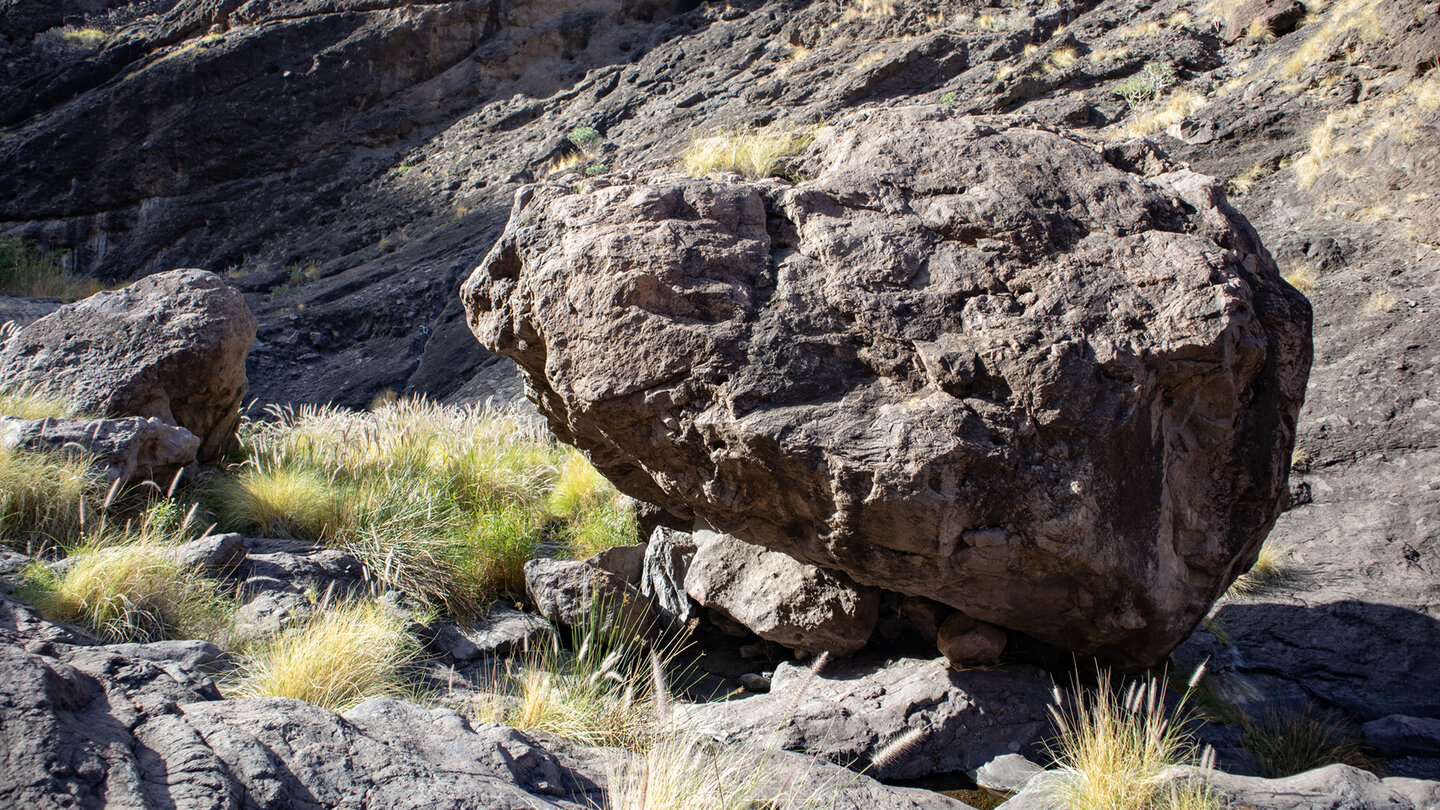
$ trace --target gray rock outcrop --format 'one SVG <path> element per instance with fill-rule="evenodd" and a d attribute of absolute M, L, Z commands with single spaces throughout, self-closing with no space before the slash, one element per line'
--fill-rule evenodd
<path fill-rule="evenodd" d="M 855 652 L 867 643 L 877 623 L 879 597 L 876 589 L 860 586 L 843 573 L 825 570 L 799 561 L 783 553 L 772 551 L 711 530 L 698 530 L 692 535 L 698 547 L 685 572 L 684 589 L 699 605 L 719 612 L 765 639 L 808 653 L 828 652 L 841 657 Z"/>
<path fill-rule="evenodd" d="M 188 430 L 155 418 L 129 417 L 114 419 L 85 420 L 61 418 L 29 419 L 0 416 L 0 446 L 30 450 L 44 449 L 62 452 L 77 452 L 92 456 L 107 482 L 117 480 L 127 484 L 152 480 L 163 486 L 168 485 L 177 471 L 194 462 L 201 440 Z"/>
<path fill-rule="evenodd" d="M 21 329 L 0 350 L 0 379 L 5 385 L 46 390 L 63 397 L 79 409 L 113 417 L 132 416 L 157 419 L 187 429 L 200 439 L 197 458 L 212 461 L 233 439 L 246 389 L 245 361 L 258 324 L 239 293 L 214 274 L 199 270 L 177 270 L 148 276 L 120 290 L 104 292 L 63 307 Z"/>
<path fill-rule="evenodd" d="M 471 329 L 486 348 L 515 359 L 557 436 L 580 447 L 624 491 L 680 515 L 696 514 L 719 530 L 875 586 L 934 599 L 982 620 L 1126 665 L 1152 664 L 1183 640 L 1232 579 L 1248 567 L 1287 500 L 1289 458 L 1311 358 L 1309 302 L 1285 282 L 1249 224 L 1227 204 L 1217 182 L 1176 165 L 1140 141 L 1101 146 L 1018 118 L 967 118 L 933 106 L 847 114 L 819 136 L 796 165 L 810 178 L 794 185 L 652 176 L 597 184 L 588 195 L 552 183 L 518 191 L 507 230 L 462 290 Z"/>
<path fill-rule="evenodd" d="M 693 535 L 663 526 L 657 526 L 650 536 L 642 564 L 641 593 L 650 598 L 660 620 L 670 627 L 679 627 L 697 617 L 696 605 L 684 588 L 685 576 L 697 548 Z"/>
<path fill-rule="evenodd" d="M 764 740 L 789 750 L 805 751 L 885 779 L 916 778 L 934 773 L 966 772 L 1005 754 L 1018 752 L 1038 756 L 1038 745 L 1053 733 L 1046 707 L 1052 703 L 1052 680 L 1039 668 L 1018 665 L 986 670 L 952 670 L 943 658 L 884 661 L 862 657 L 830 662 L 817 674 L 809 667 L 785 663 L 777 666 L 768 694 L 687 707 L 681 712 L 684 724 L 724 742 Z M 913 733 L 914 737 L 902 755 L 880 758 L 882 751 Z"/>

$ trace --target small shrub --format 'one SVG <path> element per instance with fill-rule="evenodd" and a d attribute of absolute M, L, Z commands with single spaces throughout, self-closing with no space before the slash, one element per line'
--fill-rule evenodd
<path fill-rule="evenodd" d="M 1173 710 L 1165 706 L 1165 686 L 1159 678 L 1133 683 L 1122 693 L 1110 687 L 1110 672 L 1099 670 L 1100 685 L 1092 690 L 1076 685 L 1074 705 L 1067 709 L 1058 702 L 1051 710 L 1058 736 L 1048 745 L 1059 777 L 1056 781 L 1057 798 L 1071 810 L 1146 810 L 1171 807 L 1170 799 L 1191 798 L 1165 784 L 1162 777 L 1167 768 L 1181 764 L 1212 765 L 1193 738 L 1193 720 L 1184 705 L 1203 672 L 1197 672 Z M 1219 807 L 1217 798 L 1207 802 L 1187 803 L 1185 807 Z"/>
<path fill-rule="evenodd" d="M 1274 171 L 1269 167 L 1263 164 L 1258 164 L 1229 179 L 1226 190 L 1231 194 L 1237 196 L 1243 196 L 1247 194 L 1263 179 Z"/>
<path fill-rule="evenodd" d="M 71 26 L 65 26 L 44 31 L 36 36 L 35 41 L 37 45 L 77 51 L 96 51 L 112 38 L 109 33 L 95 28 L 86 28 Z"/>
<path fill-rule="evenodd" d="M 1133 109 L 1145 102 L 1158 97 L 1175 84 L 1176 79 L 1173 67 L 1166 63 L 1152 61 L 1145 64 L 1140 71 L 1115 85 L 1111 90 L 1113 94 L 1125 100 L 1128 106 Z"/>
<path fill-rule="evenodd" d="M 714 135 L 695 140 L 686 151 L 682 161 L 685 171 L 694 177 L 704 177 L 717 172 L 734 172 L 752 180 L 775 176 L 790 176 L 787 159 L 796 155 L 812 140 L 811 136 L 784 129 L 719 131 Z"/>
<path fill-rule="evenodd" d="M 1373 770 L 1375 765 L 1365 754 L 1360 739 L 1332 714 L 1308 706 L 1301 710 L 1283 710 L 1269 705 L 1257 719 L 1242 718 L 1242 738 L 1244 746 L 1256 757 L 1263 775 L 1269 778 L 1282 778 L 1331 764 L 1340 763 Z"/>
<path fill-rule="evenodd" d="M 290 697 L 338 712 L 375 697 L 403 697 L 407 692 L 403 669 L 420 653 L 417 641 L 406 629 L 410 617 L 372 600 L 322 606 L 310 618 L 255 646 L 241 663 L 239 675 L 228 691 L 236 697 Z"/>
<path fill-rule="evenodd" d="M 98 281 L 76 276 L 65 271 L 59 258 L 54 254 L 39 248 L 24 240 L 11 237 L 0 237 L 0 295 L 24 297 L 57 297 L 67 302 L 90 296 L 106 287 Z"/>
<path fill-rule="evenodd" d="M 1142 114 L 1136 114 L 1131 123 L 1119 129 L 1119 134 L 1128 137 L 1143 137 L 1165 129 L 1172 125 L 1182 121 L 1207 103 L 1203 96 L 1185 88 L 1179 88 L 1169 95 L 1164 106 L 1157 110 Z"/>
<path fill-rule="evenodd" d="M 603 174 L 608 171 L 608 167 L 604 163 L 588 166 L 585 171 L 585 177 L 593 177 Z"/>
<path fill-rule="evenodd" d="M 566 137 L 584 156 L 590 157 L 596 154 L 603 143 L 603 136 L 594 128 L 590 126 L 583 126 L 572 129 Z"/>
<path fill-rule="evenodd" d="M 940 96 L 939 101 L 942 105 L 953 107 L 957 104 L 957 94 L 953 91 L 944 93 Z"/>

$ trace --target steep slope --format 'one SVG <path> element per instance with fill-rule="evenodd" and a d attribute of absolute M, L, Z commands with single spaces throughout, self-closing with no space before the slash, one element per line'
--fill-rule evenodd
<path fill-rule="evenodd" d="M 1192 647 L 1262 693 L 1314 697 L 1366 719 L 1394 712 L 1435 716 L 1440 654 L 1440 456 L 1437 213 L 1440 6 L 1418 0 L 1032 0 L 1001 3 L 856 0 L 685 5 L 620 2 L 395 2 L 391 0 L 152 0 L 134 3 L 67 0 L 67 17 L 15 0 L 1 7 L 0 229 L 68 250 L 74 269 L 118 280 L 186 264 L 232 273 L 263 323 L 250 368 L 252 391 L 264 400 L 363 403 L 384 387 L 450 396 L 515 395 L 513 374 L 473 345 L 454 292 L 498 235 L 515 189 L 576 150 L 565 134 L 592 125 L 604 138 L 590 164 L 624 172 L 671 164 L 692 136 L 723 126 L 818 123 L 850 107 L 940 101 L 970 112 L 1021 112 L 1066 127 L 1150 135 L 1173 156 L 1231 181 L 1232 199 L 1315 308 L 1315 358 L 1292 481 L 1296 503 L 1271 535 L 1300 574 L 1281 590 L 1222 605 L 1217 616 L 1228 645 L 1202 631 Z M 66 22 L 112 32 L 102 48 L 86 50 L 53 27 Z"/>

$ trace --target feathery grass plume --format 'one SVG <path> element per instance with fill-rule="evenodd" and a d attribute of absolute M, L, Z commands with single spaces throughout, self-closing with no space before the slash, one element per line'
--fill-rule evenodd
<path fill-rule="evenodd" d="M 68 400 L 63 397 L 32 387 L 23 386 L 0 389 L 0 416 L 14 416 L 22 419 L 71 418 L 86 416 Z M 0 335 L 1 342 L 9 335 Z"/>
<path fill-rule="evenodd" d="M 547 510 L 547 500 L 565 462 L 576 452 L 558 446 L 539 425 L 514 415 L 481 408 L 449 408 L 420 398 L 382 402 L 370 413 L 316 406 L 270 410 L 268 421 L 244 423 L 241 432 L 242 462 L 231 481 L 218 483 L 208 495 L 225 528 L 286 534 L 345 549 L 359 556 L 371 577 L 462 618 L 474 614 L 490 595 L 520 587 L 522 565 L 556 518 Z M 564 534 L 572 518 L 562 515 L 557 532 Z"/>
<path fill-rule="evenodd" d="M 792 695 L 782 716 L 789 717 L 794 715 L 804 695 L 828 663 L 830 656 L 829 651 L 825 651 L 818 656 L 812 664 L 800 686 Z"/>
<path fill-rule="evenodd" d="M 682 158 L 682 166 L 689 175 L 702 178 L 717 172 L 735 172 L 753 181 L 774 176 L 785 176 L 787 159 L 797 155 L 814 138 L 810 135 L 779 127 L 773 127 L 765 130 L 721 130 L 710 136 L 698 138 L 692 142 Z"/>
<path fill-rule="evenodd" d="M 880 749 L 870 762 L 870 769 L 878 771 L 899 760 L 916 749 L 929 733 L 928 729 L 921 727 L 916 727 L 898 736 Z"/>
<path fill-rule="evenodd" d="M 1294 572 L 1285 557 L 1285 551 L 1267 540 L 1261 547 L 1255 563 L 1250 569 L 1235 580 L 1227 593 L 1238 596 L 1254 595 L 1281 584 L 1291 577 Z"/>
<path fill-rule="evenodd" d="M 1098 687 L 1088 690 L 1075 681 L 1073 705 L 1057 704 L 1050 709 L 1058 734 L 1048 745 L 1057 773 L 1056 798 L 1073 810 L 1146 810 L 1165 807 L 1170 791 L 1164 789 L 1162 776 L 1166 769 L 1177 764 L 1202 764 L 1206 759 L 1192 732 L 1193 719 L 1184 706 L 1190 691 L 1181 696 L 1174 709 L 1166 709 L 1163 681 L 1154 678 L 1132 682 L 1122 693 L 1111 687 L 1111 673 L 1097 667 Z M 1200 807 L 1218 807 L 1218 799 L 1211 798 L 1211 804 Z"/>
<path fill-rule="evenodd" d="M 0 295 L 27 297 L 57 297 L 68 302 L 87 297 L 106 288 L 100 281 L 72 275 L 64 269 L 59 257 L 22 239 L 11 237 L 0 237 Z"/>
<path fill-rule="evenodd" d="M 1242 717 L 1242 744 L 1256 757 L 1263 775 L 1269 778 L 1282 778 L 1327 765 L 1338 763 L 1374 770 L 1374 763 L 1365 753 L 1360 738 L 1333 714 L 1308 705 L 1302 709 L 1284 709 L 1269 704 L 1257 718 Z"/>
<path fill-rule="evenodd" d="M 374 600 L 323 604 L 311 617 L 252 648 L 244 659 L 230 690 L 232 697 L 291 697 L 335 711 L 343 711 L 373 697 L 402 697 L 408 693 L 403 672 L 405 666 L 415 659 L 420 649 L 416 640 L 406 629 L 409 617 Z"/>
<path fill-rule="evenodd" d="M 0 536 L 7 545 L 33 555 L 43 546 L 68 545 L 77 542 L 83 526 L 86 500 L 97 502 L 104 497 L 105 489 L 92 467 L 92 458 L 82 453 L 48 451 L 28 451 L 0 447 Z"/>
<path fill-rule="evenodd" d="M 667 714 L 668 684 L 664 671 L 672 667 L 688 641 L 678 636 L 654 647 L 643 636 L 639 615 L 598 602 L 586 626 L 574 629 L 572 652 L 556 644 L 547 650 L 538 650 L 490 674 L 483 691 L 488 695 L 477 707 L 477 718 L 529 730 L 541 731 L 590 745 L 618 747 L 637 752 L 651 745 Z M 602 616 L 632 616 L 630 622 L 606 619 Z"/>
<path fill-rule="evenodd" d="M 195 536 L 193 507 L 182 519 L 176 519 L 174 506 L 162 501 L 149 507 L 138 525 L 132 522 L 117 530 L 103 522 L 70 551 L 66 565 L 59 574 L 38 562 L 29 567 L 22 596 L 50 620 L 77 625 L 110 642 L 145 642 L 166 639 L 203 639 L 225 644 L 233 603 L 221 595 L 217 585 L 178 563 L 173 547 Z"/>

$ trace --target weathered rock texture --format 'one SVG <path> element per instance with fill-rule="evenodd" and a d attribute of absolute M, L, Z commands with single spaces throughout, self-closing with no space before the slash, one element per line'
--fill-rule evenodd
<path fill-rule="evenodd" d="M 6 710 L 0 729 L 0 806 L 42 809 L 67 807 L 202 808 L 378 807 L 441 810 L 576 810 L 603 805 L 604 755 L 559 746 L 553 750 L 520 731 L 496 724 L 472 723 L 456 712 L 385 699 L 368 701 L 340 715 L 296 700 L 278 698 L 225 700 L 200 668 L 214 659 L 220 651 L 203 641 L 95 646 L 42 619 L 24 604 L 0 595 L 0 703 Z M 818 791 L 836 810 L 963 810 L 963 804 L 926 791 L 894 789 L 807 757 L 780 753 L 796 791 Z"/>
<path fill-rule="evenodd" d="M 91 456 L 107 480 L 129 483 L 152 480 L 166 485 L 179 470 L 195 461 L 200 441 L 192 432 L 155 418 L 127 417 L 119 419 L 90 420 L 51 418 L 33 420 L 0 415 L 0 445 L 7 448 L 42 449 L 63 452 L 78 452 Z"/>
<path fill-rule="evenodd" d="M 227 286 L 219 276 L 201 270 L 178 270 L 146 277 L 122 289 L 98 294 L 64 307 L 26 326 L 0 349 L 0 382 L 49 390 L 67 399 L 80 409 L 118 417 L 151 417 L 185 428 L 200 438 L 198 458 L 212 460 L 232 441 L 246 389 L 245 359 L 258 325 L 239 292 Z"/>
<path fill-rule="evenodd" d="M 792 186 L 655 176 L 578 193 L 547 183 L 519 191 L 507 231 L 462 290 L 472 329 L 486 348 L 516 359 L 557 435 L 583 448 L 621 489 L 680 514 L 692 511 L 720 530 L 879 587 L 936 599 L 979 619 L 1126 664 L 1151 664 L 1181 641 L 1234 576 L 1246 569 L 1289 497 L 1285 482 L 1311 355 L 1309 304 L 1280 275 L 1252 228 L 1228 205 L 1215 180 L 1178 167 L 1139 141 L 1102 148 L 1016 117 L 966 118 L 932 106 L 846 115 L 816 140 L 800 163 L 811 179 Z"/>
<path fill-rule="evenodd" d="M 708 529 L 693 533 L 698 548 L 684 575 L 685 591 L 702 606 L 719 611 L 764 638 L 796 650 L 814 653 L 828 652 L 840 656 L 853 654 L 867 643 L 876 625 L 879 599 L 875 589 L 857 585 L 846 575 L 803 563 L 783 553 L 772 551 Z"/>
<path fill-rule="evenodd" d="M 985 670 L 953 670 L 944 659 L 883 661 L 863 657 L 830 663 L 814 675 L 810 667 L 783 663 L 776 669 L 769 694 L 685 707 L 685 723 L 722 741 L 734 743 L 764 739 L 790 750 L 807 751 L 885 779 L 903 779 L 974 769 L 1001 755 L 1022 751 L 1038 758 L 1040 744 L 1053 732 L 1047 708 L 1052 703 L 1052 681 L 1041 669 L 1021 665 Z M 888 746 L 912 733 L 911 747 L 901 756 L 877 757 Z"/>

